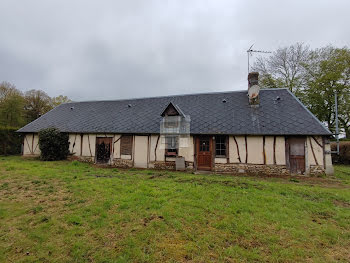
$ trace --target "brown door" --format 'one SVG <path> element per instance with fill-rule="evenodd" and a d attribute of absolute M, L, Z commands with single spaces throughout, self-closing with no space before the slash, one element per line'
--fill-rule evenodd
<path fill-rule="evenodd" d="M 286 143 L 287 153 L 289 155 L 289 159 L 287 155 L 287 157 L 289 160 L 289 164 L 290 172 L 296 174 L 303 174 L 305 171 L 305 137 L 291 137 L 287 139 Z"/>
<path fill-rule="evenodd" d="M 212 166 L 212 138 L 208 136 L 209 137 L 199 137 L 196 139 L 197 163 L 197 169 L 200 170 L 211 170 Z"/>
<path fill-rule="evenodd" d="M 102 137 L 97 137 L 96 140 L 96 159 L 97 163 L 108 163 L 110 159 L 112 148 L 112 138 Z"/>

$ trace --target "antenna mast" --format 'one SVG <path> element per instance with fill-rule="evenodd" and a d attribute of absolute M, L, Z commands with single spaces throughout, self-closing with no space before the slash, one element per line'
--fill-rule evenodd
<path fill-rule="evenodd" d="M 252 56 L 253 53 L 263 53 L 267 54 L 268 53 L 273 53 L 269 51 L 255 50 L 252 49 L 252 48 L 254 44 L 253 45 L 252 44 L 248 50 L 247 49 L 248 61 L 248 75 L 250 71 L 250 62 L 249 57 Z"/>

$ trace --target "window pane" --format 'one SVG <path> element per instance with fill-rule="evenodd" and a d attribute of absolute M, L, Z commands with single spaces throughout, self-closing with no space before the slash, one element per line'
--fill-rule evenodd
<path fill-rule="evenodd" d="M 165 154 L 168 156 L 177 156 L 178 152 L 178 137 L 176 136 L 167 136 L 165 137 L 166 143 L 166 149 Z"/>
<path fill-rule="evenodd" d="M 199 150 L 203 152 L 206 152 L 210 150 L 209 144 L 209 140 L 207 140 L 203 139 L 205 140 L 200 140 L 199 144 L 200 142 L 199 148 L 200 148 Z"/>
<path fill-rule="evenodd" d="M 226 136 L 216 136 L 215 139 L 215 144 L 216 150 L 215 152 L 217 156 L 226 156 Z"/>

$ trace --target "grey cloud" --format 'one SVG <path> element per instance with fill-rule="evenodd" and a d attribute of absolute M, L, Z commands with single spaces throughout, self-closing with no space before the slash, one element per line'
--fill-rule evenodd
<path fill-rule="evenodd" d="M 245 89 L 247 73 L 247 48 L 254 42 L 257 49 L 273 50 L 281 46 L 302 41 L 316 48 L 330 43 L 339 46 L 345 46 L 350 40 L 349 24 L 350 20 L 346 13 L 350 6 L 350 1 L 282 1 L 232 1 L 228 0 L 206 1 L 199 0 L 187 1 L 51 1 L 38 0 L 18 2 L 9 0 L 3 0 L 0 4 L 1 13 L 0 20 L 0 80 L 10 81 L 23 91 L 31 89 L 41 89 L 53 96 L 64 94 L 75 100 L 113 99 L 165 95 L 173 94 Z"/>

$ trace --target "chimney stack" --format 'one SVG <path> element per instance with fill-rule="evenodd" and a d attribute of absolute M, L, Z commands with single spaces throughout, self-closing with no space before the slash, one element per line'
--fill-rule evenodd
<path fill-rule="evenodd" d="M 258 85 L 258 81 L 259 73 L 257 72 L 250 72 L 248 75 L 248 90 L 251 86 L 255 85 Z"/>
<path fill-rule="evenodd" d="M 258 80 L 259 76 L 259 73 L 257 72 L 250 72 L 248 75 L 248 90 L 249 104 L 252 105 L 259 105 L 259 93 L 260 89 Z"/>

